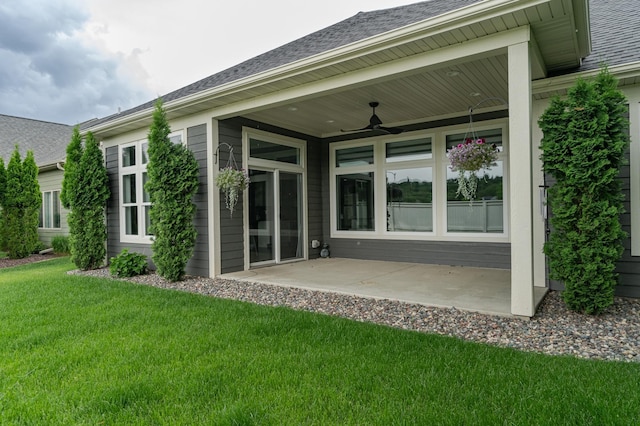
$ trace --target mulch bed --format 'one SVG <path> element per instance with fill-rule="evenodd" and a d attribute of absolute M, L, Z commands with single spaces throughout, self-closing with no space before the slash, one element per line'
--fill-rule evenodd
<path fill-rule="evenodd" d="M 47 254 L 43 255 L 38 254 L 34 254 L 28 257 L 20 259 L 14 259 L 6 258 L 0 259 L 0 268 L 4 268 L 18 266 L 38 262 L 55 258 L 56 257 L 60 257 L 60 255 L 52 254 L 51 252 Z"/>

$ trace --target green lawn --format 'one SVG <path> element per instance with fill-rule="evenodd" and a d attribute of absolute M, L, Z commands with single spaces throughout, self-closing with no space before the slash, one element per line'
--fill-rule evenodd
<path fill-rule="evenodd" d="M 601 424 L 640 424 L 640 364 L 580 360 L 567 357 L 552 357 L 464 342 L 452 338 L 418 333 L 282 308 L 272 308 L 115 281 L 65 275 L 72 266 L 67 257 L 0 271 L 0 424 L 113 424 L 316 425 L 497 424 L 597 425 Z"/>

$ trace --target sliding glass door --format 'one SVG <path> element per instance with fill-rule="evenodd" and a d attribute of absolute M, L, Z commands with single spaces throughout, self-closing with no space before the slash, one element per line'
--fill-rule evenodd
<path fill-rule="evenodd" d="M 251 181 L 249 188 L 249 255 L 251 264 L 278 262 L 303 258 L 304 225 L 303 220 L 302 173 L 284 172 L 276 169 L 271 171 L 250 169 L 249 174 Z"/>

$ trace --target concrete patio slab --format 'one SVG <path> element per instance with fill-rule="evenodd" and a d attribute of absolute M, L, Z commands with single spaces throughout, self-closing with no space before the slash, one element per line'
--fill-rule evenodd
<path fill-rule="evenodd" d="M 464 267 L 336 258 L 328 258 L 282 264 L 225 274 L 220 277 L 238 280 L 360 296 L 401 301 L 439 307 L 448 307 L 490 314 L 510 316 L 510 283 L 511 275 L 509 270 Z M 536 302 L 542 300 L 547 288 L 535 288 Z"/>

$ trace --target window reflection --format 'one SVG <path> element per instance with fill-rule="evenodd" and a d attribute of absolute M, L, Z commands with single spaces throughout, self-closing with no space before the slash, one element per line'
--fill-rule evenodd
<path fill-rule="evenodd" d="M 428 232 L 433 230 L 432 180 L 432 167 L 418 168 L 391 170 L 386 170 L 387 224 L 387 231 L 396 232 L 406 231 L 413 232 Z"/>

